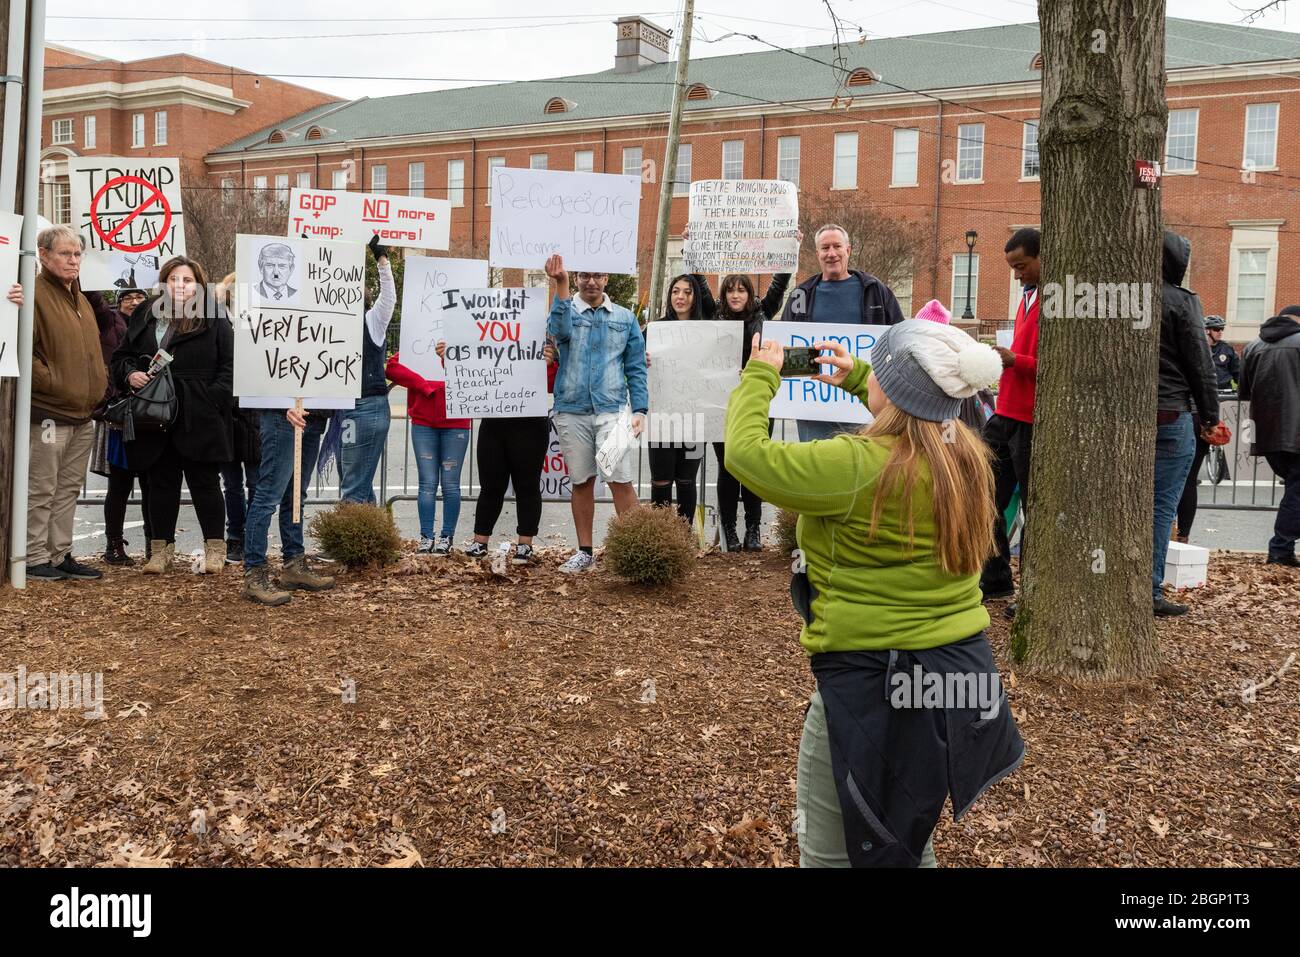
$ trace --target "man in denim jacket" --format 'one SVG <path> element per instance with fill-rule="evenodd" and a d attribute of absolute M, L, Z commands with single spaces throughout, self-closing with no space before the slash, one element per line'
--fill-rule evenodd
<path fill-rule="evenodd" d="M 633 313 L 611 301 L 605 292 L 609 276 L 605 273 L 577 272 L 578 295 L 570 298 L 569 276 L 559 255 L 549 257 L 544 268 L 553 285 L 554 298 L 546 332 L 558 345 L 559 365 L 554 388 L 555 425 L 572 484 L 571 504 L 580 550 L 559 569 L 566 573 L 578 573 L 593 566 L 592 539 L 597 451 L 618 428 L 620 410 L 631 404 L 633 436 L 641 436 L 648 406 L 648 381 L 644 339 Z M 638 502 L 633 481 L 637 454 L 631 448 L 606 476 L 619 515 Z"/>

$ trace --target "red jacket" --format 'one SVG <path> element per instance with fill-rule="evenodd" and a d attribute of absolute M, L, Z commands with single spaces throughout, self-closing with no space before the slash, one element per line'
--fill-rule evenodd
<path fill-rule="evenodd" d="M 996 408 L 996 414 L 1015 420 L 1032 424 L 1035 398 L 1039 318 L 1041 296 L 1036 290 L 1033 302 L 1026 314 L 1025 297 L 1021 298 L 1016 317 L 1013 338 L 1010 350 L 1015 356 L 1014 365 L 1004 370 L 1000 379 Z"/>
<path fill-rule="evenodd" d="M 395 384 L 407 388 L 407 414 L 412 423 L 429 427 L 466 429 L 470 428 L 471 420 L 467 418 L 448 419 L 446 415 L 445 381 L 434 382 L 425 379 L 399 362 L 399 353 L 395 353 L 387 361 L 385 372 L 387 378 Z M 559 363 L 550 363 L 547 367 L 547 391 L 552 392 Z"/>

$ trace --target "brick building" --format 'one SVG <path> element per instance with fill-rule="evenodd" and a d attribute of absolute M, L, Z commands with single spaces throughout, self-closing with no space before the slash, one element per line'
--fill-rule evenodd
<path fill-rule="evenodd" d="M 825 204 L 849 217 L 857 210 L 909 222 L 921 236 L 910 264 L 888 277 L 907 310 L 935 296 L 963 314 L 969 271 L 972 313 L 981 320 L 1007 320 L 1017 296 L 1001 247 L 1015 227 L 1039 223 L 1037 128 L 1041 67 L 1036 23 L 867 41 L 840 49 L 840 71 L 835 47 L 750 53 L 692 60 L 671 222 L 670 269 L 678 268 L 689 180 L 720 177 L 787 178 L 799 183 L 803 206 Z M 487 256 L 489 168 L 498 165 L 645 173 L 641 227 L 642 288 L 647 285 L 658 188 L 655 167 L 663 155 L 673 78 L 667 34 L 642 18 L 618 21 L 614 68 L 598 74 L 318 104 L 210 151 L 205 162 L 213 184 L 279 199 L 291 185 L 428 195 L 453 201 L 452 247 L 463 254 Z M 1248 341 L 1261 320 L 1300 296 L 1296 233 L 1300 204 L 1300 47 L 1294 34 L 1170 18 L 1167 31 L 1169 130 L 1162 183 L 1166 224 L 1191 237 L 1193 250 L 1188 284 L 1200 293 L 1207 311 L 1225 315 L 1230 340 Z M 539 282 L 541 274 L 510 273 L 507 282 Z M 978 232 L 974 253 L 968 257 L 965 234 Z"/>
<path fill-rule="evenodd" d="M 204 158 L 216 148 L 304 110 L 338 102 L 332 96 L 189 55 L 169 55 L 128 62 L 109 60 L 50 43 L 46 46 L 42 137 L 42 213 L 54 222 L 68 222 L 67 158 L 85 155 L 180 157 L 187 178 L 203 179 Z"/>

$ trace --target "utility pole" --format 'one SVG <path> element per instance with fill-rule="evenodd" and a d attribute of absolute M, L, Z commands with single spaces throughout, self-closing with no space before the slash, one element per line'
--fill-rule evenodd
<path fill-rule="evenodd" d="M 669 224 L 677 164 L 682 110 L 686 94 L 691 36 L 693 28 L 694 0 L 686 0 L 681 32 L 676 75 L 664 161 L 660 178 L 661 189 L 653 258 L 649 297 L 646 308 L 646 317 L 656 316 L 663 293 L 664 271 Z"/>

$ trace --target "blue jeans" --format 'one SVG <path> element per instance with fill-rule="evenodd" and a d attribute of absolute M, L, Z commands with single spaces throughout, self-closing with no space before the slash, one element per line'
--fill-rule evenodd
<path fill-rule="evenodd" d="M 864 427 L 862 423 L 840 423 L 809 420 L 796 420 L 799 442 L 806 442 L 832 438 L 836 435 L 847 432 L 856 433 Z"/>
<path fill-rule="evenodd" d="M 287 420 L 283 411 L 271 410 L 262 413 L 260 426 L 261 444 L 261 462 L 253 498 L 248 510 L 245 531 L 245 568 L 252 568 L 266 563 L 271 515 L 279 508 L 279 523 L 283 558 L 287 560 L 304 553 L 303 524 L 292 522 L 292 504 L 294 428 Z M 314 414 L 308 416 L 302 439 L 301 470 L 302 474 L 301 499 L 306 500 L 310 474 L 315 467 L 321 438 L 328 420 L 326 416 Z"/>
<path fill-rule="evenodd" d="M 259 465 L 255 463 L 251 464 L 236 461 L 222 464 L 220 471 L 226 510 L 226 536 L 228 541 L 242 541 L 244 537 L 247 508 L 251 505 L 256 487 Z"/>
<path fill-rule="evenodd" d="M 1152 579 L 1152 601 L 1160 599 L 1171 529 L 1184 486 L 1195 455 L 1195 435 L 1190 412 L 1181 412 L 1175 422 L 1157 427 L 1154 469 L 1154 501 Z"/>
<path fill-rule="evenodd" d="M 469 430 L 412 425 L 411 434 L 418 474 L 418 508 L 421 538 L 431 539 L 435 517 L 437 493 L 441 483 L 443 503 L 443 521 L 439 537 L 451 539 L 454 535 L 461 507 L 460 475 L 469 444 Z"/>
<path fill-rule="evenodd" d="M 358 399 L 354 409 L 342 412 L 343 431 L 340 468 L 341 499 L 351 501 L 375 504 L 374 479 L 387 439 L 390 421 L 390 411 L 387 394 L 368 396 Z"/>

